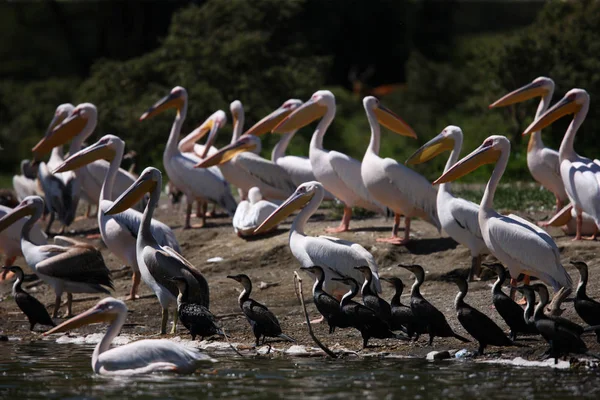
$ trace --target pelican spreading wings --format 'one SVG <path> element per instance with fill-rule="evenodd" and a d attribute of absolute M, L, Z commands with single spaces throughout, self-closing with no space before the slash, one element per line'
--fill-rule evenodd
<path fill-rule="evenodd" d="M 324 134 L 334 118 L 336 110 L 335 97 L 330 91 L 323 90 L 315 92 L 311 98 L 288 116 L 273 129 L 273 133 L 286 133 L 300 128 L 320 118 L 321 119 L 312 137 L 309 152 L 309 157 L 314 174 L 317 180 L 322 183 L 323 187 L 344 203 L 344 216 L 338 228 L 328 228 L 328 232 L 340 232 L 348 230 L 353 206 L 358 206 L 374 211 L 385 212 L 385 208 L 381 203 L 374 199 L 365 186 L 361 177 L 361 163 L 345 154 L 336 151 L 324 149 L 323 144 Z"/>
<path fill-rule="evenodd" d="M 23 217 L 31 216 L 23 225 L 21 236 L 21 248 L 25 259 L 30 268 L 47 284 L 53 288 L 56 294 L 55 307 L 52 317 L 56 317 L 60 306 L 62 292 L 68 292 L 68 315 L 72 315 L 72 293 L 109 293 L 108 288 L 113 289 L 110 273 L 99 250 L 89 244 L 64 237 L 56 237 L 68 246 L 44 244 L 38 246 L 35 242 L 31 233 L 35 223 L 42 215 L 44 206 L 43 200 L 37 196 L 28 196 L 11 212 L 0 219 L 0 232 L 14 223 L 19 223 Z"/>
<path fill-rule="evenodd" d="M 395 213 L 395 219 L 391 238 L 381 238 L 377 240 L 400 245 L 409 241 L 410 233 L 410 221 L 412 217 L 421 217 L 440 230 L 440 222 L 438 218 L 436 207 L 436 190 L 427 179 L 418 173 L 390 158 L 382 158 L 378 156 L 380 145 L 380 123 L 392 131 L 401 135 L 416 138 L 414 131 L 401 119 L 392 112 L 380 104 L 379 100 L 371 96 L 367 96 L 362 100 L 371 129 L 371 139 L 362 161 L 361 170 L 362 181 L 373 198 L 385 205 Z M 399 221 L 402 214 L 405 218 L 405 235 L 403 239 L 397 237 Z"/>
<path fill-rule="evenodd" d="M 358 282 L 364 282 L 364 274 L 354 267 L 368 266 L 373 274 L 372 289 L 381 292 L 377 264 L 372 254 L 359 244 L 333 237 L 325 236 L 314 237 L 306 235 L 304 231 L 305 224 L 312 214 L 317 210 L 323 199 L 324 193 L 323 187 L 319 182 L 314 181 L 301 184 L 292 195 L 258 227 L 254 234 L 266 232 L 271 229 L 296 210 L 302 208 L 295 218 L 290 229 L 289 244 L 292 253 L 304 268 L 316 265 L 327 268 L 335 273 L 329 274 L 324 286 L 326 290 L 335 291 L 341 296 L 346 292 L 345 285 L 332 281 L 330 277 L 341 276 L 348 276 L 353 278 Z"/>
<path fill-rule="evenodd" d="M 572 283 L 571 278 L 562 265 L 558 248 L 550 235 L 536 225 L 514 214 L 502 215 L 495 211 L 493 207 L 493 201 L 496 188 L 505 170 L 510 153 L 510 143 L 505 136 L 490 136 L 478 148 L 458 162 L 433 183 L 435 184 L 450 182 L 463 176 L 484 164 L 495 163 L 495 168 L 487 185 L 479 209 L 478 218 L 481 231 L 484 241 L 490 252 L 508 268 L 513 280 L 521 273 L 538 277 L 558 291 L 562 287 L 571 287 Z"/>
<path fill-rule="evenodd" d="M 584 89 L 572 89 L 557 103 L 538 118 L 525 130 L 524 134 L 539 131 L 564 115 L 575 114 L 566 132 L 559 148 L 560 174 L 569 199 L 575 208 L 577 215 L 577 226 L 575 240 L 581 240 L 582 212 L 586 213 L 595 221 L 596 227 L 600 226 L 600 161 L 578 155 L 574 149 L 574 142 L 576 133 L 583 122 L 589 109 L 590 96 Z"/>
<path fill-rule="evenodd" d="M 469 249 L 471 253 L 472 260 L 470 280 L 480 275 L 482 255 L 489 253 L 482 236 L 478 220 L 479 206 L 473 202 L 454 196 L 451 191 L 450 183 L 441 183 L 437 195 L 437 211 L 441 225 L 445 232 L 456 241 Z M 450 150 L 451 152 L 445 167 L 444 172 L 448 171 L 458 161 L 463 141 L 463 131 L 457 126 L 449 125 L 441 133 L 429 141 L 420 148 L 407 160 L 406 164 L 416 164 L 425 162 L 446 151 Z"/>

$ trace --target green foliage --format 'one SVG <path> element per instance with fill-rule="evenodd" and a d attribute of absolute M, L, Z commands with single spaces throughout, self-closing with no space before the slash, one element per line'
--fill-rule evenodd
<path fill-rule="evenodd" d="M 555 199 L 552 193 L 546 190 L 541 189 L 538 185 L 526 185 L 513 183 L 509 185 L 499 185 L 494 198 L 494 208 L 498 210 L 514 211 L 519 210 L 551 210 L 554 206 Z M 457 186 L 452 188 L 455 196 L 461 197 L 479 204 L 483 195 L 485 189 L 483 186 L 473 187 Z"/>

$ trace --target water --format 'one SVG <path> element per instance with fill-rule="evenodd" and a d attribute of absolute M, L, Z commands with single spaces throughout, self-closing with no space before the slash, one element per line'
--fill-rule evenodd
<path fill-rule="evenodd" d="M 476 363 L 471 360 L 430 362 L 420 359 L 369 359 L 349 358 L 342 360 L 329 360 L 322 358 L 246 358 L 218 355 L 219 363 L 213 364 L 212 369 L 185 376 L 155 374 L 146 376 L 126 377 L 103 377 L 92 373 L 90 358 L 94 346 L 73 344 L 57 344 L 49 341 L 0 343 L 0 399 L 159 399 L 233 398 L 264 399 L 268 398 L 305 399 L 361 398 L 366 399 L 432 399 L 507 398 L 530 399 L 598 398 L 600 394 L 600 374 L 594 371 L 578 370 L 556 370 L 549 368 L 518 367 Z"/>

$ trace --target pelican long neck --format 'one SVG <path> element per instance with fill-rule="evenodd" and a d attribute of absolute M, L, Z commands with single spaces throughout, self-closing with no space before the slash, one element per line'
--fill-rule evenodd
<path fill-rule="evenodd" d="M 541 117 L 549 107 L 553 94 L 553 89 L 548 91 L 545 96 L 542 96 L 535 115 L 535 120 Z M 536 131 L 531 134 L 530 139 L 528 145 L 528 153 L 535 149 L 540 149 L 544 147 L 544 144 L 542 138 L 541 131 Z"/>
<path fill-rule="evenodd" d="M 108 169 L 101 189 L 100 196 L 100 201 L 105 200 L 113 200 L 112 198 L 113 188 L 117 173 L 120 167 L 122 160 L 124 152 L 124 146 L 118 145 L 116 149 L 112 160 L 111 161 Z M 102 213 L 98 213 L 99 216 Z"/>
<path fill-rule="evenodd" d="M 314 213 L 317 210 L 323 199 L 324 194 L 322 188 L 319 188 L 313 196 L 312 198 L 298 214 L 292 223 L 290 231 L 290 237 L 294 234 L 299 234 L 303 236 L 305 235 L 304 231 L 305 225 L 307 221 Z"/>
<path fill-rule="evenodd" d="M 238 111 L 237 116 L 235 119 L 235 121 L 232 134 L 232 138 L 231 142 L 232 144 L 236 142 L 240 137 L 241 136 L 245 120 L 245 116 L 243 111 Z"/>
<path fill-rule="evenodd" d="M 100 355 L 109 349 L 111 344 L 113 340 L 119 333 L 122 327 L 125 322 L 127 314 L 127 310 L 121 311 L 109 326 L 106 333 L 102 339 L 98 344 L 94 350 L 92 357 L 92 367 L 97 374 L 102 366 L 98 364 L 98 359 Z"/>
<path fill-rule="evenodd" d="M 447 161 L 445 166 L 444 171 L 445 172 L 451 168 L 458 161 L 462 147 L 463 139 L 463 135 L 457 132 L 458 133 L 454 133 L 452 137 L 454 142 L 453 148 Z M 443 183 L 439 185 L 439 190 L 438 195 L 442 192 L 450 193 L 451 186 L 451 182 L 446 182 L 448 183 Z"/>
<path fill-rule="evenodd" d="M 503 293 L 501 289 L 503 284 L 504 284 L 506 278 L 506 274 L 504 270 L 499 270 L 497 279 L 494 284 L 492 288 L 492 294 L 499 294 Z"/>
<path fill-rule="evenodd" d="M 580 279 L 576 292 L 576 297 L 579 299 L 586 299 L 587 297 L 586 290 L 588 279 L 588 268 L 586 267 L 582 267 L 579 269 L 580 275 Z"/>
<path fill-rule="evenodd" d="M 83 143 L 94 131 L 97 124 L 97 120 L 92 119 L 88 119 L 88 120 L 82 131 L 73 138 L 69 147 L 69 153 L 70 155 L 74 154 L 80 150 L 81 150 Z"/>
<path fill-rule="evenodd" d="M 247 300 L 248 300 L 252 291 L 252 286 L 251 282 L 244 282 L 243 285 L 244 289 L 241 293 L 238 299 L 240 306 Z"/>
<path fill-rule="evenodd" d="M 12 290 L 12 294 L 14 298 L 18 292 L 23 292 L 22 288 L 21 287 L 23 281 L 24 275 L 23 271 L 21 270 L 16 273 L 16 279 L 13 285 Z"/>
<path fill-rule="evenodd" d="M 488 210 L 493 209 L 493 202 L 496 189 L 503 174 L 507 165 L 508 160 L 510 153 L 510 149 L 503 148 L 500 156 L 498 160 L 490 178 L 486 186 L 486 189 L 482 198 L 480 206 L 480 209 L 486 209 Z"/>
<path fill-rule="evenodd" d="M 39 206 L 36 206 L 34 212 L 25 222 L 22 229 L 21 236 L 22 247 L 25 241 L 27 245 L 36 246 L 30 238 L 30 233 L 32 228 L 42 215 L 43 211 L 43 207 Z"/>
<path fill-rule="evenodd" d="M 165 150 L 163 158 L 172 156 L 178 152 L 178 141 L 183 123 L 185 120 L 187 113 L 188 103 L 187 96 L 184 100 L 183 105 L 177 112 L 174 122 L 172 126 Z"/>
<path fill-rule="evenodd" d="M 367 150 L 377 155 L 379 154 L 380 146 L 381 128 L 372 108 L 366 107 L 365 109 L 367 117 L 371 130 L 370 142 Z"/>
<path fill-rule="evenodd" d="M 563 160 L 568 160 L 573 161 L 578 157 L 574 149 L 574 142 L 575 136 L 577 132 L 584 120 L 587 114 L 589 107 L 589 101 L 586 101 L 582 106 L 582 107 L 575 115 L 566 132 L 562 142 L 559 149 L 559 157 L 561 164 Z"/>
<path fill-rule="evenodd" d="M 310 147 L 312 148 L 323 149 L 323 138 L 326 131 L 332 122 L 335 115 L 337 105 L 333 104 L 328 106 L 325 114 L 319 123 L 311 139 Z"/>
<path fill-rule="evenodd" d="M 151 228 L 151 224 L 153 216 L 153 213 L 158 204 L 160 198 L 162 182 L 159 178 L 150 194 L 150 198 L 143 213 L 142 218 L 141 224 L 139 230 L 139 236 L 144 242 L 148 243 L 157 244 L 156 240 L 152 233 Z"/>
<path fill-rule="evenodd" d="M 288 132 L 282 135 L 280 139 L 275 146 L 272 151 L 271 156 L 271 160 L 276 163 L 277 159 L 278 159 L 284 156 L 287 148 L 292 138 L 296 134 L 297 130 L 293 130 L 295 131 Z"/>

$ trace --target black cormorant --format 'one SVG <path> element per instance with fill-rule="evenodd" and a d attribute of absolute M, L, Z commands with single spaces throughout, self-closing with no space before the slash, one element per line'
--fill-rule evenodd
<path fill-rule="evenodd" d="M 498 277 L 492 288 L 492 297 L 494 306 L 496 310 L 506 323 L 510 329 L 510 337 L 513 341 L 517 339 L 517 334 L 539 334 L 534 324 L 526 324 L 524 317 L 524 309 L 502 291 L 502 287 L 506 279 L 506 269 L 499 263 L 492 263 L 488 264 L 484 263 L 482 265 L 494 271 Z"/>
<path fill-rule="evenodd" d="M 5 271 L 10 271 L 14 273 L 16 277 L 16 280 L 13 285 L 12 294 L 18 306 L 27 317 L 30 324 L 30 330 L 33 330 L 35 325 L 38 324 L 52 326 L 56 326 L 42 303 L 21 288 L 24 276 L 23 270 L 17 266 L 6 266 L 2 267 Z"/>
<path fill-rule="evenodd" d="M 310 267 L 301 267 L 301 269 L 312 273 L 316 278 L 313 288 L 313 299 L 317 309 L 328 323 L 330 334 L 334 332 L 336 327 L 343 328 L 353 327 L 350 320 L 341 310 L 339 301 L 334 297 L 327 293 L 323 289 L 323 285 L 325 278 L 325 273 L 323 268 L 319 266 L 312 266 Z"/>
<path fill-rule="evenodd" d="M 483 313 L 463 301 L 468 291 L 468 285 L 466 279 L 459 277 L 455 277 L 450 279 L 458 285 L 459 292 L 455 300 L 455 306 L 458 320 L 468 333 L 479 342 L 478 354 L 483 355 L 486 345 L 501 346 L 511 346 L 515 344 L 506 336 L 502 330 L 496 323 Z M 523 319 L 522 312 L 520 317 Z"/>
<path fill-rule="evenodd" d="M 373 273 L 369 266 L 360 266 L 355 268 L 363 273 L 365 279 L 361 289 L 363 304 L 367 307 L 371 309 L 383 320 L 391 327 L 392 310 L 390 304 L 378 296 L 377 292 L 372 290 Z"/>
<path fill-rule="evenodd" d="M 179 291 L 177 299 L 177 310 L 179 319 L 190 332 L 193 340 L 199 335 L 203 339 L 215 335 L 224 336 L 223 332 L 216 322 L 216 318 L 205 306 L 189 302 L 188 293 L 188 284 L 186 279 L 182 277 L 175 277 L 170 280 L 175 282 Z"/>
<path fill-rule="evenodd" d="M 278 337 L 294 343 L 294 339 L 282 333 L 279 322 L 274 314 L 265 306 L 257 302 L 249 297 L 252 290 L 252 284 L 250 278 L 244 274 L 230 275 L 226 277 L 235 280 L 242 284 L 244 288 L 238 299 L 240 307 L 251 326 L 256 339 L 256 344 L 258 347 L 260 337 L 263 336 L 263 345 L 266 337 Z"/>
<path fill-rule="evenodd" d="M 424 298 L 420 292 L 420 287 L 424 279 L 424 271 L 422 267 L 418 265 L 411 265 L 399 264 L 398 266 L 402 267 L 410 271 L 414 274 L 416 279 L 411 289 L 411 309 L 414 316 L 418 319 L 420 323 L 424 324 L 429 335 L 429 345 L 432 345 L 434 337 L 454 337 L 464 342 L 469 342 L 471 341 L 455 333 L 450 326 L 442 312 L 441 312 Z"/>
<path fill-rule="evenodd" d="M 586 293 L 586 290 L 588 278 L 588 268 L 587 264 L 581 261 L 570 261 L 578 270 L 580 274 L 580 281 L 577 288 L 574 305 L 576 311 L 583 321 L 590 325 L 600 325 L 600 303 L 588 297 Z M 595 331 L 597 340 L 600 344 L 600 330 Z"/>
<path fill-rule="evenodd" d="M 395 293 L 390 302 L 392 312 L 391 325 L 391 330 L 400 330 L 404 327 L 409 338 L 413 337 L 415 335 L 414 340 L 418 340 L 420 334 L 427 332 L 425 326 L 418 321 L 413 314 L 410 306 L 401 303 L 401 297 L 404 287 L 402 280 L 400 278 L 394 277 L 386 278 L 382 277 L 381 280 L 391 283 L 395 289 Z"/>

